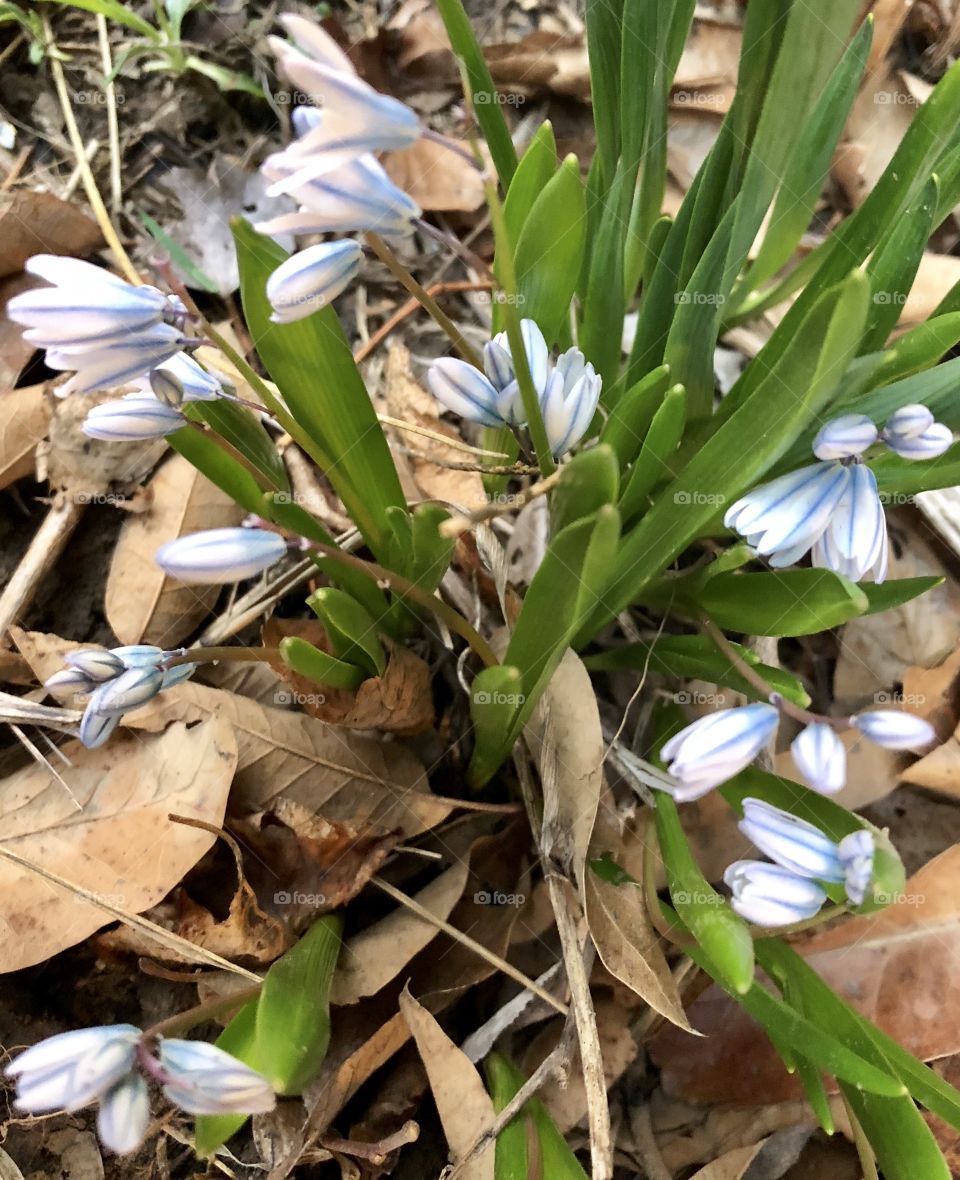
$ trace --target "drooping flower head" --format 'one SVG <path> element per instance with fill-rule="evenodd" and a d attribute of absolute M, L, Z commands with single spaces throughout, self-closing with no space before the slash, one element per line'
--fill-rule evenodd
<path fill-rule="evenodd" d="M 660 756 L 667 764 L 668 773 L 678 784 L 671 792 L 678 803 L 695 800 L 734 776 L 750 764 L 772 737 L 779 723 L 779 711 L 772 705 L 761 702 L 717 711 L 697 720 L 670 739 L 661 749 Z"/>

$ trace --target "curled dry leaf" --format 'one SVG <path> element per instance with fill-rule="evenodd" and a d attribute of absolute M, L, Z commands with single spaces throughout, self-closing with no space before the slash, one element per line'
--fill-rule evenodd
<path fill-rule="evenodd" d="M 237 761 L 237 748 L 230 724 L 225 719 L 212 719 L 189 730 L 179 723 L 159 736 L 117 736 L 102 748 L 90 751 L 73 742 L 63 748 L 70 764 L 60 771 L 69 791 L 42 766 L 34 763 L 4 779 L 0 793 L 5 848 L 130 912 L 139 913 L 158 902 L 204 854 L 216 838 L 210 832 L 174 825 L 167 816 L 172 812 L 220 824 Z M 0 862 L 0 970 L 9 971 L 38 963 L 85 938 L 113 919 L 93 904 L 54 886 L 35 874 L 7 862 Z"/>
<path fill-rule="evenodd" d="M 0 196 L 0 278 L 19 273 L 28 258 L 37 253 L 62 254 L 84 258 L 104 243 L 97 223 L 79 209 L 54 194 L 22 188 Z"/>
<path fill-rule="evenodd" d="M 19 479 L 33 474 L 35 467 L 35 454 L 37 446 L 46 435 L 48 419 L 48 407 L 42 384 L 5 391 L 0 396 L 0 490 Z"/>
<path fill-rule="evenodd" d="M 160 545 L 190 532 L 239 524 L 244 511 L 182 456 L 176 453 L 166 460 L 147 485 L 150 506 L 146 512 L 129 515 L 123 525 L 111 563 L 105 591 L 105 611 L 112 630 L 122 644 L 148 643 L 171 649 L 192 633 L 213 607 L 221 589 L 216 586 L 194 586 L 166 577 L 153 558 Z"/>
<path fill-rule="evenodd" d="M 437 464 L 445 462 L 462 463 L 471 461 L 469 453 L 457 447 L 448 447 L 434 439 L 398 429 L 397 436 L 399 443 L 429 457 L 423 458 L 397 456 L 409 461 L 416 486 L 425 497 L 438 499 L 468 510 L 483 506 L 487 499 L 479 472 L 454 470 Z M 461 441 L 458 432 L 439 418 L 438 403 L 411 375 L 411 361 L 408 349 L 403 344 L 393 344 L 389 350 L 384 373 L 384 382 L 387 411 L 390 416 L 445 436 L 455 441 Z"/>
<path fill-rule="evenodd" d="M 264 965 L 271 963 L 293 944 L 295 937 L 285 924 L 263 911 L 250 888 L 241 884 L 231 901 L 227 917 L 219 922 L 206 907 L 194 902 L 185 892 L 178 898 L 179 912 L 176 933 L 190 942 L 232 961 Z M 121 940 L 113 944 L 116 950 L 132 948 L 132 940 Z M 156 958 L 155 947 L 148 952 Z"/>
<path fill-rule="evenodd" d="M 263 907 L 297 931 L 319 914 L 340 908 L 361 891 L 398 841 L 399 833 L 351 823 L 332 822 L 295 801 L 279 798 L 270 810 L 247 818 L 235 824 L 245 848 L 253 853 L 247 866 L 248 877 Z"/>
<path fill-rule="evenodd" d="M 401 1013 L 413 1036 L 425 1068 L 453 1161 L 463 1158 L 480 1136 L 495 1123 L 495 1113 L 492 1101 L 476 1068 L 447 1035 L 433 1016 L 405 988 L 399 998 Z M 495 1143 L 491 1141 L 484 1149 L 463 1165 L 459 1173 L 462 1180 L 494 1180 Z"/>
<path fill-rule="evenodd" d="M 592 940 L 606 969 L 668 1020 L 689 1032 L 693 1032 L 684 1012 L 679 992 L 660 944 L 660 938 L 651 924 L 642 886 L 629 882 L 618 885 L 604 880 L 588 868 L 585 881 L 586 914 Z M 618 825 L 602 803 L 589 847 L 589 860 L 602 858 L 607 853 L 619 864 L 617 850 L 620 842 Z"/>
<path fill-rule="evenodd" d="M 908 881 L 903 895 L 892 905 L 876 914 L 854 917 L 796 947 L 830 987 L 923 1062 L 960 1053 L 960 989 L 954 964 L 960 943 L 960 848 L 959 844 L 934 859 Z M 690 1021 L 708 1037 L 696 1041 L 676 1028 L 664 1028 L 652 1044 L 653 1056 L 661 1068 L 666 1090 L 698 1103 L 762 1104 L 788 1100 L 801 1094 L 799 1082 L 786 1071 L 764 1033 L 734 1002 L 713 985 L 691 1005 Z M 736 1071 L 730 1069 L 730 1061 L 742 1063 Z"/>
<path fill-rule="evenodd" d="M 340 955 L 331 991 L 331 1003 L 341 1006 L 353 1004 L 365 997 L 373 995 L 398 975 L 411 959 L 428 945 L 438 934 L 437 928 L 402 906 L 345 942 Z M 468 878 L 469 866 L 467 862 L 458 862 L 437 877 L 415 895 L 415 901 L 440 919 L 446 920 L 463 893 Z"/>
<path fill-rule="evenodd" d="M 432 726 L 434 718 L 430 671 L 426 663 L 407 648 L 397 645 L 384 638 L 383 642 L 389 657 L 384 676 L 366 679 L 355 692 L 320 685 L 294 672 L 280 661 L 272 665 L 280 676 L 291 686 L 295 698 L 310 714 L 331 724 L 349 729 L 378 730 L 408 735 L 424 732 Z M 284 636 L 295 635 L 327 651 L 326 638 L 322 627 L 316 620 L 294 620 L 271 618 L 262 629 L 265 646 L 276 646 Z"/>
<path fill-rule="evenodd" d="M 231 812 L 240 815 L 267 810 L 283 798 L 297 802 L 332 821 L 365 824 L 385 830 L 400 829 L 407 838 L 434 827 L 449 815 L 456 802 L 431 794 L 420 760 L 401 744 L 353 734 L 296 711 L 270 708 L 250 699 L 191 681 L 162 693 L 145 707 L 124 715 L 124 726 L 159 733 L 178 720 L 189 724 L 215 716 L 227 719 L 233 727 L 238 747 L 237 773 L 231 797 Z M 51 635 L 12 628 L 13 640 L 41 682 L 62 666 L 64 653 L 82 646 Z"/>
<path fill-rule="evenodd" d="M 695 1173 L 689 1180 L 742 1180 L 750 1166 L 764 1146 L 766 1139 L 750 1146 L 735 1149 L 726 1153 Z"/>

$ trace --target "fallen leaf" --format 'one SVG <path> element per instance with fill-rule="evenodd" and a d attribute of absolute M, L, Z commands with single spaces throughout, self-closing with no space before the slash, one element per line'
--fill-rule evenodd
<path fill-rule="evenodd" d="M 958 844 L 933 860 L 908 880 L 903 894 L 892 905 L 876 914 L 854 917 L 795 947 L 830 987 L 921 1061 L 930 1061 L 960 1053 L 960 987 L 954 963 L 960 942 L 960 848 Z M 650 1046 L 667 1090 L 693 1102 L 751 1104 L 785 1101 L 801 1094 L 799 1081 L 787 1073 L 761 1028 L 713 985 L 690 1006 L 690 1021 L 708 1036 L 698 1040 L 670 1026 L 660 1031 Z"/>
<path fill-rule="evenodd" d="M 585 891 L 586 913 L 591 936 L 600 959 L 608 971 L 669 1021 L 691 1032 L 678 990 L 655 930 L 651 924 L 642 887 L 629 883 L 618 885 L 602 880 L 595 872 L 587 870 Z M 590 842 L 589 860 L 601 858 L 609 852 L 620 865 L 617 853 L 620 842 L 618 827 L 602 806 Z"/>
<path fill-rule="evenodd" d="M 22 188 L 0 196 L 0 278 L 20 272 L 25 262 L 34 254 L 44 253 L 84 258 L 104 243 L 97 223 L 78 208 L 54 194 Z"/>
<path fill-rule="evenodd" d="M 413 1036 L 425 1068 L 453 1161 L 464 1158 L 479 1137 L 493 1125 L 496 1117 L 492 1101 L 476 1068 L 447 1035 L 433 1016 L 405 988 L 399 998 L 401 1013 Z M 491 1141 L 473 1158 L 464 1163 L 459 1173 L 463 1180 L 494 1180 L 495 1142 Z"/>
<path fill-rule="evenodd" d="M 831 171 L 851 205 L 856 209 L 874 188 L 904 136 L 919 105 L 904 81 L 896 71 L 888 68 L 869 77 L 858 95 L 846 124 L 845 137 L 834 157 Z"/>
<path fill-rule="evenodd" d="M 172 811 L 218 825 L 222 820 L 238 754 L 229 722 L 213 719 L 189 730 L 179 723 L 158 737 L 119 735 L 98 750 L 87 750 L 74 741 L 62 748 L 69 762 L 60 772 L 70 792 L 42 766 L 33 763 L 2 782 L 3 840 L 5 848 L 136 915 L 158 902 L 204 854 L 216 838 L 209 832 L 173 824 L 167 817 Z M 51 885 L 40 876 L 0 860 L 0 971 L 12 971 L 38 963 L 85 938 L 114 919 L 90 902 Z"/>
<path fill-rule="evenodd" d="M 36 447 L 46 435 L 48 419 L 48 408 L 43 384 L 4 391 L 0 396 L 0 490 L 17 480 L 34 473 Z"/>
<path fill-rule="evenodd" d="M 303 713 L 266 707 L 248 698 L 190 681 L 164 692 L 147 705 L 124 716 L 125 727 L 158 733 L 176 721 L 190 723 L 216 716 L 231 721 L 238 745 L 237 773 L 231 798 L 231 812 L 240 815 L 267 810 L 282 798 L 295 801 L 330 820 L 365 824 L 387 830 L 400 829 L 408 838 L 436 826 L 457 806 L 456 801 L 431 794 L 421 762 L 399 742 L 386 742 L 336 728 Z M 11 628 L 11 636 L 41 682 L 62 666 L 64 654 L 83 646 L 41 633 Z"/>
<path fill-rule="evenodd" d="M 437 928 L 401 906 L 345 942 L 339 958 L 331 990 L 331 1003 L 340 1006 L 354 1004 L 363 998 L 377 993 L 404 968 L 411 959 L 428 945 L 438 934 Z M 416 902 L 439 918 L 446 920 L 463 893 L 469 873 L 469 864 L 462 860 L 438 876 L 415 895 Z"/>
<path fill-rule="evenodd" d="M 53 400 L 49 429 L 49 445 L 38 452 L 43 458 L 43 476 L 48 479 L 53 489 L 65 491 L 70 498 L 81 503 L 109 503 L 118 498 L 116 492 L 137 487 L 153 468 L 168 448 L 165 438 L 134 442 L 105 442 L 89 438 L 80 428 L 92 406 L 113 398 L 113 393 L 103 392 L 91 396 L 79 395 Z"/>
<path fill-rule="evenodd" d="M 468 511 L 485 505 L 487 498 L 479 471 L 456 471 L 442 466 L 443 462 L 462 463 L 471 461 L 471 455 L 460 447 L 446 447 L 438 440 L 399 430 L 398 437 L 402 444 L 429 457 L 421 458 L 401 454 L 396 458 L 409 462 L 416 485 L 424 497 L 440 500 Z M 409 350 L 403 344 L 394 344 L 389 349 L 384 372 L 384 386 L 387 411 L 390 416 L 460 442 L 460 436 L 454 428 L 440 420 L 438 402 L 412 376 Z"/>
<path fill-rule="evenodd" d="M 293 690 L 293 697 L 310 714 L 331 724 L 351 729 L 375 729 L 409 735 L 426 731 L 432 727 L 434 716 L 430 671 L 426 663 L 409 649 L 384 639 L 388 660 L 383 676 L 367 678 L 355 692 L 320 685 L 300 675 L 279 661 L 272 666 Z M 264 644 L 274 648 L 285 636 L 296 635 L 328 651 L 324 630 L 317 620 L 290 620 L 274 616 L 263 627 Z"/>
<path fill-rule="evenodd" d="M 22 372 L 36 351 L 36 346 L 24 339 L 24 327 L 10 320 L 6 314 L 6 305 L 12 297 L 25 291 L 45 286 L 42 280 L 28 274 L 16 274 L 0 281 L 0 397 L 7 398 L 13 390 Z"/>
<path fill-rule="evenodd" d="M 603 787 L 603 735 L 598 705 L 589 675 L 578 656 L 568 648 L 539 701 L 524 732 L 540 773 L 544 803 L 541 840 L 545 856 L 560 865 L 577 884 L 582 898 L 585 892 L 585 864 Z"/>
<path fill-rule="evenodd" d="M 763 1147 L 767 1140 L 763 1140 L 751 1146 L 735 1149 L 725 1154 L 695 1173 L 689 1180 L 742 1180 L 751 1164 Z"/>
<path fill-rule="evenodd" d="M 704 20 L 695 20 L 691 27 L 690 34 L 685 43 L 673 82 L 674 87 L 693 91 L 722 84 L 735 84 L 738 72 L 742 35 L 742 29 Z"/>
<path fill-rule="evenodd" d="M 383 166 L 393 182 L 408 193 L 425 211 L 454 211 L 471 212 L 480 208 L 485 199 L 481 174 L 473 162 L 460 154 L 461 144 L 452 140 L 453 150 L 433 140 L 422 138 L 409 148 L 385 152 L 382 158 Z"/>
<path fill-rule="evenodd" d="M 333 822 L 292 800 L 279 798 L 270 810 L 247 818 L 234 824 L 244 848 L 252 853 L 246 872 L 263 908 L 298 932 L 319 914 L 340 908 L 361 891 L 399 840 L 399 832 L 353 823 Z"/>
<path fill-rule="evenodd" d="M 517 42 L 500 43 L 484 47 L 484 53 L 495 84 L 501 90 L 528 96 L 544 92 L 570 96 L 585 102 L 589 100 L 590 92 L 589 61 L 585 37 L 538 29 Z"/>
<path fill-rule="evenodd" d="M 901 312 L 900 325 L 919 323 L 929 318 L 944 297 L 960 278 L 960 258 L 927 251 L 922 255 L 918 270 Z"/>
<path fill-rule="evenodd" d="M 289 927 L 260 908 L 251 889 L 244 884 L 237 890 L 231 901 L 227 917 L 219 922 L 207 908 L 194 901 L 183 891 L 178 899 L 179 913 L 175 933 L 192 943 L 231 961 L 264 966 L 273 962 L 291 946 L 295 939 Z M 156 957 L 154 948 L 150 953 Z"/>
<path fill-rule="evenodd" d="M 957 798 L 960 794 L 960 727 L 944 743 L 914 763 L 902 772 L 902 781 Z"/>
<path fill-rule="evenodd" d="M 239 525 L 244 513 L 234 501 L 199 472 L 185 457 L 174 453 L 163 464 L 147 485 L 150 506 L 146 512 L 126 516 L 110 566 L 105 591 L 105 612 L 110 625 L 121 644 L 155 644 L 167 649 L 174 648 L 195 630 L 217 602 L 221 587 L 188 585 L 165 576 L 155 560 L 156 550 L 165 542 L 199 530 Z"/>

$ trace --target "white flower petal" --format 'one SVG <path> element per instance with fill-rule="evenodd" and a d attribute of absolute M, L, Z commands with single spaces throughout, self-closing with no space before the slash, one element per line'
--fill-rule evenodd
<path fill-rule="evenodd" d="M 845 877 L 835 843 L 814 825 L 763 801 L 748 797 L 743 800 L 743 816 L 738 825 L 741 831 L 763 852 L 781 866 L 800 876 L 839 883 Z"/>
<path fill-rule="evenodd" d="M 806 726 L 791 744 L 791 754 L 794 762 L 806 782 L 814 789 L 823 794 L 834 794 L 844 786 L 846 777 L 846 749 L 835 729 L 825 722 L 815 722 Z"/>

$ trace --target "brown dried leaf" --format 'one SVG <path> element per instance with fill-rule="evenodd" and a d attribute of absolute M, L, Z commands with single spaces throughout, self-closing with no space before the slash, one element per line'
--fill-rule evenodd
<path fill-rule="evenodd" d="M 150 507 L 146 512 L 129 515 L 123 525 L 110 567 L 105 592 L 105 610 L 110 627 L 122 644 L 149 643 L 172 649 L 195 630 L 214 605 L 220 592 L 219 586 L 194 586 L 166 577 L 154 559 L 157 548 L 165 542 L 198 530 L 238 525 L 244 511 L 178 453 L 166 460 L 147 485 Z"/>
<path fill-rule="evenodd" d="M 492 45 L 484 48 L 484 55 L 489 65 L 494 82 L 503 90 L 524 95 L 533 95 L 544 91 L 588 101 L 590 94 L 589 62 L 585 37 L 537 29 L 519 41 Z"/>
<path fill-rule="evenodd" d="M 393 182 L 406 191 L 426 211 L 452 211 L 471 212 L 481 207 L 485 199 L 481 174 L 472 161 L 464 158 L 458 152 L 432 140 L 422 138 L 409 148 L 386 152 L 382 159 L 382 164 Z"/>
<path fill-rule="evenodd" d="M 934 859 L 910 879 L 900 900 L 876 914 L 852 918 L 796 947 L 828 985 L 920 1060 L 930 1061 L 960 1053 L 960 986 L 954 965 L 960 942 L 960 848 L 959 844 Z M 708 1037 L 696 1041 L 676 1028 L 665 1027 L 650 1046 L 667 1090 L 694 1102 L 752 1104 L 785 1101 L 801 1094 L 799 1083 L 787 1073 L 762 1029 L 713 985 L 690 1007 L 690 1021 Z M 743 1063 L 737 1070 L 730 1070 L 730 1061 Z"/>
<path fill-rule="evenodd" d="M 351 823 L 331 822 L 301 804 L 280 798 L 269 811 L 248 817 L 234 825 L 242 837 L 243 846 L 254 853 L 247 867 L 248 877 L 263 907 L 296 930 L 319 914 L 340 908 L 362 890 L 398 841 L 399 833 Z"/>
<path fill-rule="evenodd" d="M 899 324 L 904 325 L 918 323 L 929 318 L 943 298 L 960 278 L 960 258 L 927 251 L 923 255 L 912 287 L 909 292 L 901 314 Z"/>
<path fill-rule="evenodd" d="M 918 105 L 905 82 L 896 71 L 880 69 L 867 80 L 856 101 L 846 124 L 846 138 L 838 149 L 831 170 L 853 207 L 859 206 L 875 186 L 908 129 Z"/>
<path fill-rule="evenodd" d="M 399 998 L 401 1013 L 413 1036 L 425 1067 L 452 1158 L 456 1160 L 465 1156 L 476 1140 L 495 1123 L 495 1113 L 492 1101 L 477 1070 L 467 1057 L 450 1039 L 433 1016 L 405 988 Z M 494 1180 L 495 1141 L 491 1141 L 482 1151 L 464 1165 L 459 1174 L 465 1180 Z"/>
<path fill-rule="evenodd" d="M 673 82 L 674 87 L 694 91 L 724 84 L 736 84 L 742 37 L 742 29 L 699 19 L 692 25 L 690 35 L 684 47 Z"/>
<path fill-rule="evenodd" d="M 434 718 L 430 671 L 426 663 L 408 649 L 384 639 L 389 658 L 384 676 L 365 679 L 356 692 L 322 686 L 294 672 L 280 661 L 271 666 L 291 686 L 295 700 L 312 715 L 333 725 L 362 730 L 376 729 L 407 735 L 423 732 L 432 727 Z M 264 645 L 274 647 L 286 636 L 295 635 L 328 651 L 324 630 L 317 620 L 292 620 L 273 617 L 263 626 Z"/>
<path fill-rule="evenodd" d="M 607 970 L 671 1022 L 691 1032 L 677 987 L 660 944 L 659 937 L 651 924 L 642 888 L 634 884 L 615 885 L 604 881 L 592 871 L 586 873 L 586 912 L 590 933 L 600 958 Z M 605 809 L 601 807 L 591 841 L 589 855 L 591 860 L 612 852 L 615 861 L 620 840 L 617 826 Z"/>
<path fill-rule="evenodd" d="M 22 326 L 10 320 L 6 315 L 6 305 L 12 297 L 25 291 L 45 286 L 42 280 L 26 274 L 16 274 L 0 281 L 0 396 L 6 398 L 10 395 L 21 373 L 36 350 L 35 346 L 24 339 Z"/>
<path fill-rule="evenodd" d="M 34 472 L 36 447 L 46 435 L 48 419 L 48 406 L 42 384 L 2 392 L 0 396 L 0 489 Z"/>
<path fill-rule="evenodd" d="M 429 459 L 408 458 L 417 487 L 425 497 L 438 499 L 469 510 L 482 506 L 487 500 L 480 473 L 445 468 L 431 461 L 461 463 L 470 459 L 469 453 L 459 448 L 445 446 L 436 440 L 398 430 L 399 439 L 404 445 L 429 456 Z M 389 415 L 458 441 L 460 437 L 456 430 L 440 420 L 437 401 L 411 376 L 410 353 L 403 344 L 394 344 L 389 348 L 384 374 L 385 399 Z"/>
<path fill-rule="evenodd" d="M 231 802 L 232 813 L 240 815 L 267 810 L 283 798 L 298 802 L 332 822 L 360 823 L 386 830 L 400 829 L 408 838 L 442 823 L 457 803 L 430 793 L 421 762 L 398 742 L 383 742 L 336 728 L 300 712 L 266 707 L 247 698 L 189 681 L 163 693 L 147 705 L 124 716 L 124 726 L 157 733 L 175 721 L 194 722 L 214 716 L 226 717 L 234 727 L 238 748 L 238 766 Z M 64 654 L 81 646 L 50 635 L 11 628 L 13 640 L 41 681 L 61 667 Z"/>
<path fill-rule="evenodd" d="M 428 945 L 438 934 L 437 929 L 402 906 L 347 941 L 342 949 L 331 991 L 331 1003 L 341 1006 L 353 1004 L 365 997 L 373 995 L 398 975 L 411 959 Z M 415 895 L 415 901 L 441 919 L 447 919 L 463 893 L 468 878 L 469 866 L 467 862 L 458 862 L 436 878 Z"/>
<path fill-rule="evenodd" d="M 960 646 L 952 654 L 934 668 L 912 667 L 906 669 L 903 676 L 903 700 L 911 712 L 930 722 L 942 740 L 950 736 L 957 720 L 957 689 L 960 676 Z"/>
<path fill-rule="evenodd" d="M 104 243 L 97 223 L 79 209 L 53 194 L 23 188 L 0 196 L 0 278 L 20 272 L 28 258 L 37 253 L 47 253 L 84 258 Z"/>
<path fill-rule="evenodd" d="M 695 1173 L 689 1180 L 742 1180 L 750 1166 L 764 1146 L 766 1139 L 751 1146 L 738 1148 L 726 1153 Z"/>
<path fill-rule="evenodd" d="M 169 447 L 165 439 L 155 439 L 139 442 L 105 442 L 91 439 L 81 431 L 82 424 L 92 406 L 112 398 L 113 393 L 105 392 L 88 397 L 79 395 L 54 400 L 49 431 L 49 447 L 43 451 L 46 467 L 46 475 L 54 489 L 64 490 L 71 498 L 80 502 L 102 502 L 106 494 L 114 488 L 123 490 L 137 487 L 156 464 Z"/>
<path fill-rule="evenodd" d="M 179 724 L 157 737 L 118 735 L 98 750 L 87 750 L 75 742 L 63 748 L 71 763 L 60 771 L 74 797 L 42 766 L 31 764 L 2 782 L 3 838 L 6 848 L 135 914 L 157 903 L 201 857 L 216 839 L 211 833 L 170 823 L 169 812 L 191 816 L 217 826 L 221 822 L 237 760 L 237 746 L 228 721 L 213 719 L 189 730 Z M 103 910 L 8 862 L 0 862 L 0 970 L 9 971 L 35 964 L 80 941 L 112 920 Z"/>
<path fill-rule="evenodd" d="M 180 911 L 176 932 L 179 936 L 232 962 L 248 961 L 258 965 L 266 965 L 273 962 L 296 940 L 287 925 L 261 910 L 250 888 L 241 886 L 234 895 L 226 918 L 219 922 L 208 909 L 194 901 L 184 892 L 178 899 Z"/>

